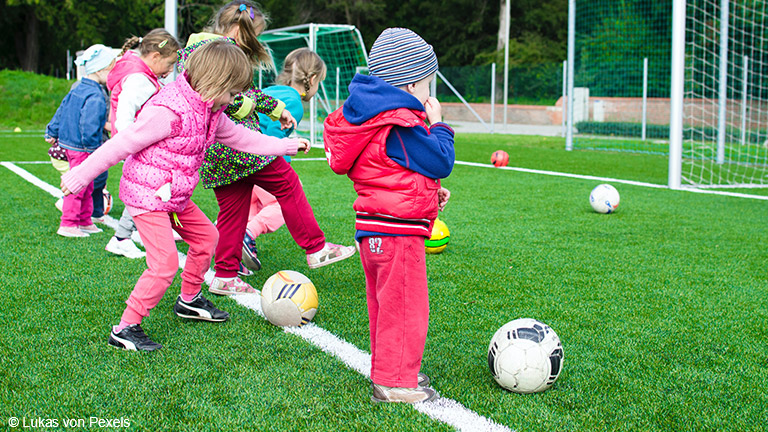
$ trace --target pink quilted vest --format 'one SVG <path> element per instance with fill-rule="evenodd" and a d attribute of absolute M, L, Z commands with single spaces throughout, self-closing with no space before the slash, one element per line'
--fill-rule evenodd
<path fill-rule="evenodd" d="M 199 169 L 203 162 L 206 149 L 213 144 L 219 119 L 225 107 L 215 112 L 211 112 L 213 101 L 204 102 L 198 93 L 190 87 L 186 74 L 182 74 L 172 83 L 160 90 L 145 106 L 162 106 L 174 112 L 181 120 L 172 124 L 171 136 L 144 149 L 128 157 L 124 163 L 119 197 L 126 205 L 150 211 L 178 212 L 185 208 L 199 180 Z M 164 201 L 156 193 L 166 184 L 170 186 L 170 200 Z"/>
<path fill-rule="evenodd" d="M 117 132 L 115 125 L 115 115 L 119 96 L 122 91 L 124 79 L 130 74 L 140 73 L 146 76 L 155 86 L 156 92 L 160 90 L 161 86 L 156 75 L 142 59 L 129 50 L 123 56 L 116 64 L 108 76 L 107 83 L 107 87 L 110 92 L 110 105 L 109 118 L 113 137 Z"/>

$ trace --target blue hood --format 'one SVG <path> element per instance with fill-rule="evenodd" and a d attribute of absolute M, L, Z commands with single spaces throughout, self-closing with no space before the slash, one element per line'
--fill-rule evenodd
<path fill-rule="evenodd" d="M 349 86 L 350 97 L 343 104 L 343 116 L 351 124 L 359 125 L 383 112 L 403 108 L 420 111 L 424 111 L 424 106 L 416 97 L 405 91 L 391 85 L 379 78 L 372 76 L 356 74 Z"/>

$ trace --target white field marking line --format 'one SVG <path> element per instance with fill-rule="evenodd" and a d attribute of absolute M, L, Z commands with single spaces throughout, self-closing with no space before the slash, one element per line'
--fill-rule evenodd
<path fill-rule="evenodd" d="M 335 356 L 350 368 L 368 379 L 370 375 L 371 355 L 311 322 L 303 327 L 284 327 L 283 330 L 287 333 L 299 336 L 325 352 Z M 499 424 L 466 408 L 460 403 L 454 400 L 446 398 L 441 398 L 431 402 L 426 402 L 410 405 L 416 410 L 435 420 L 449 425 L 460 431 L 469 431 L 511 432 L 510 428 Z M 1 164 L 19 175 L 26 180 L 57 197 L 61 197 L 61 191 L 44 182 L 30 173 L 10 163 L 2 162 Z M 254 311 L 260 316 L 264 317 L 259 294 L 242 294 L 231 296 L 237 303 Z M 104 224 L 114 230 L 118 227 L 118 221 L 109 215 L 104 215 Z M 211 268 L 206 272 L 205 279 L 206 283 L 210 285 L 215 273 Z M 186 254 L 178 251 L 179 261 L 179 267 L 183 269 L 186 259 Z M 134 240 L 141 244 L 140 238 L 133 236 Z"/>
<path fill-rule="evenodd" d="M 484 164 L 472 162 L 455 161 L 455 164 L 462 165 L 486 168 L 508 170 L 527 173 L 555 176 L 598 181 L 603 182 L 617 183 L 659 189 L 669 189 L 667 185 L 662 185 L 642 182 L 604 177 L 591 176 L 550 171 L 515 167 L 496 167 L 490 164 Z M 726 196 L 764 200 L 768 200 L 768 196 L 763 196 L 721 191 L 706 190 L 693 187 L 682 187 L 680 191 Z"/>

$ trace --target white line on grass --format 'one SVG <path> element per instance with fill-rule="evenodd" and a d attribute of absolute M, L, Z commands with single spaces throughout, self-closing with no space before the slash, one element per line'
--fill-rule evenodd
<path fill-rule="evenodd" d="M 660 189 L 668 189 L 669 186 L 628 180 L 575 174 L 533 169 L 517 167 L 496 167 L 492 165 L 472 162 L 456 161 L 455 164 L 462 165 L 486 168 L 508 170 L 527 173 L 591 180 L 632 185 Z M 693 187 L 682 187 L 680 191 L 726 196 L 764 200 L 768 200 L 768 196 L 763 196 L 721 191 L 706 190 Z"/>
<path fill-rule="evenodd" d="M 353 370 L 368 378 L 370 377 L 371 355 L 313 323 L 300 327 L 286 327 L 282 329 L 287 333 L 299 336 L 322 350 L 336 357 Z M 460 403 L 454 400 L 446 398 L 441 398 L 435 401 L 411 405 L 414 409 L 438 421 L 449 425 L 461 431 L 468 431 L 511 432 L 510 428 L 499 424 L 466 408 Z M 31 183 L 56 197 L 61 197 L 61 191 L 8 161 L 1 164 Z M 265 317 L 261 308 L 260 294 L 242 294 L 231 296 L 237 303 L 254 311 L 260 316 Z M 118 221 L 106 214 L 103 223 L 113 230 L 117 229 Z M 211 268 L 206 272 L 205 279 L 206 283 L 210 285 L 215 273 Z M 183 269 L 186 259 L 186 254 L 178 252 L 179 260 L 179 267 Z M 140 243 L 139 237 L 133 239 Z"/>

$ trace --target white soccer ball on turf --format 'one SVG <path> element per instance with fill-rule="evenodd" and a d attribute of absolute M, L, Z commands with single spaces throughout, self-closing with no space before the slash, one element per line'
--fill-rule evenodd
<path fill-rule="evenodd" d="M 601 184 L 594 188 L 590 194 L 589 200 L 592 207 L 598 213 L 606 214 L 614 212 L 619 205 L 620 201 L 620 196 L 617 190 L 612 186 L 608 184 Z"/>
<path fill-rule="evenodd" d="M 311 321 L 316 314 L 319 302 L 316 288 L 309 278 L 297 271 L 284 270 L 276 273 L 265 282 L 261 292 L 261 307 L 268 321 L 277 326 L 301 326 Z"/>
<path fill-rule="evenodd" d="M 512 321 L 499 328 L 491 340 L 488 350 L 488 364 L 494 378 L 501 387 L 516 393 L 531 393 L 540 392 L 550 388 L 557 379 L 562 370 L 564 354 L 562 345 L 558 336 L 549 326 L 531 318 L 520 318 Z"/>

